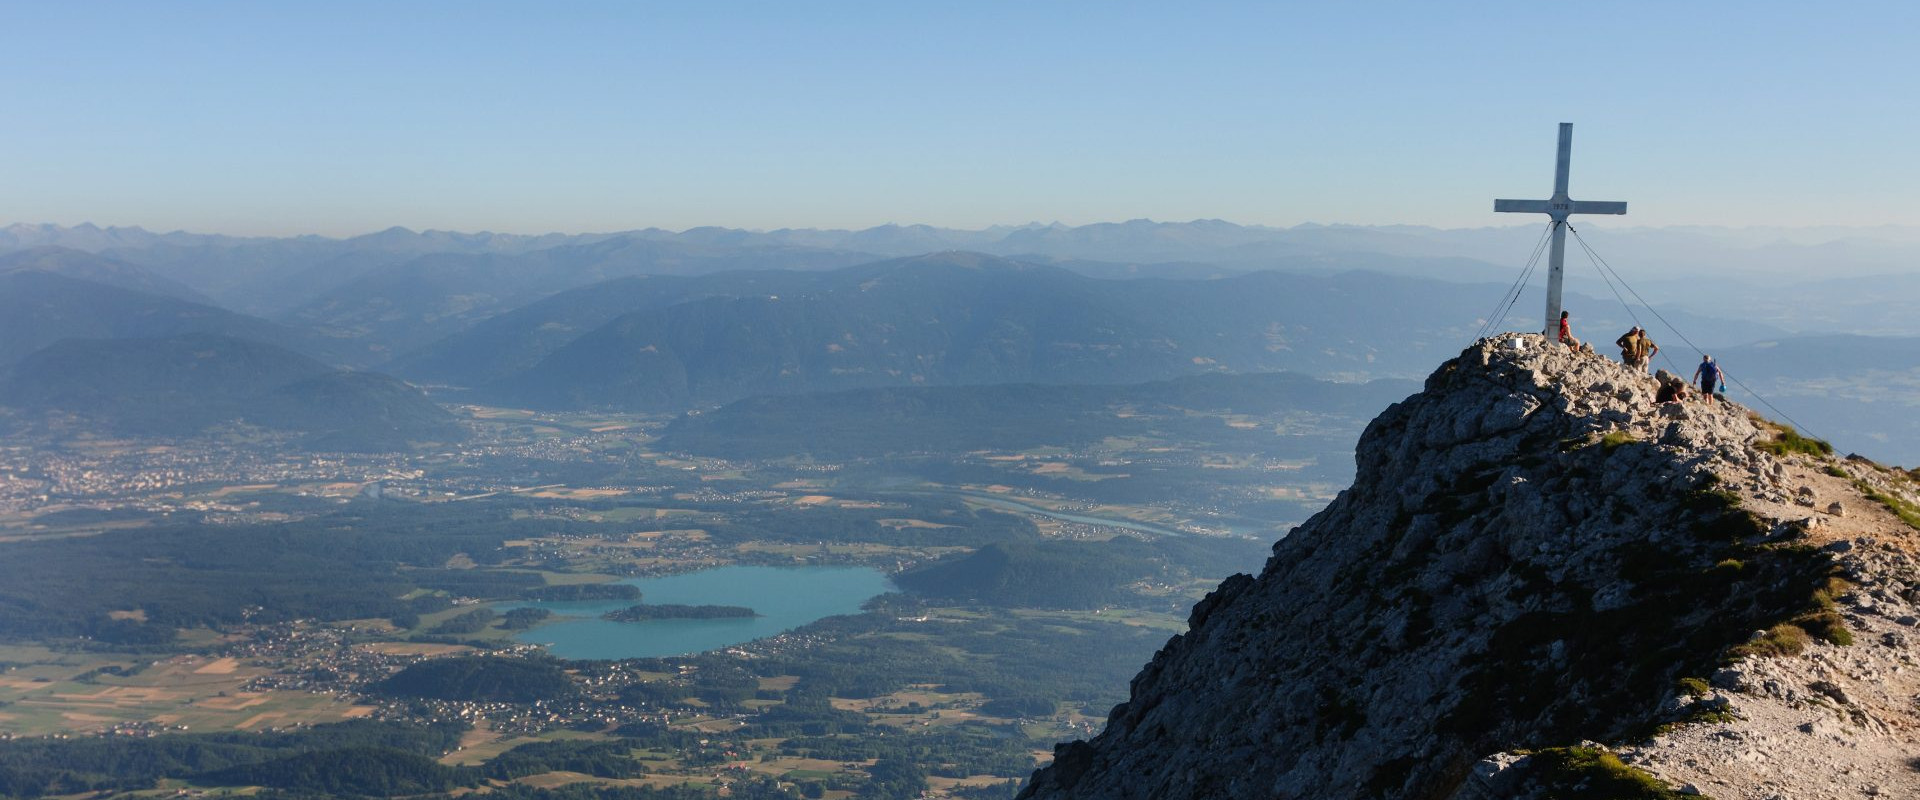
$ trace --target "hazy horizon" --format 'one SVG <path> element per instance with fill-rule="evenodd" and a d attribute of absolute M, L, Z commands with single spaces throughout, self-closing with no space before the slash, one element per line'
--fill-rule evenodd
<path fill-rule="evenodd" d="M 558 10 L 508 5 L 434 3 L 309 7 L 215 2 L 161 7 L 130 3 L 14 6 L 0 68 L 14 123 L 1 132 L 0 217 L 280 236 L 408 229 L 528 231 L 695 227 L 860 229 L 895 220 L 969 229 L 1021 220 L 1229 219 L 1281 227 L 1305 223 L 1463 227 L 1515 224 L 1490 210 L 1494 197 L 1544 197 L 1551 192 L 1556 123 L 1575 122 L 1572 196 L 1630 203 L 1630 223 L 1652 225 L 1873 225 L 1911 220 L 1920 164 L 1907 156 L 1920 116 L 1894 103 L 1920 65 L 1908 39 L 1920 8 L 1883 2 L 1807 11 L 1745 4 L 1560 6 L 1505 4 L 1458 8 L 1406 3 L 1387 10 L 1230 4 L 1178 8 L 1086 3 L 965 6 L 581 4 Z"/>
<path fill-rule="evenodd" d="M 616 235 L 648 231 L 682 234 L 701 229 L 733 230 L 759 234 L 793 231 L 850 232 L 889 228 L 925 228 L 966 233 L 1053 227 L 1074 228 L 1142 222 L 1169 225 L 1220 222 L 1248 229 L 1282 231 L 1309 229 L 1411 229 L 1441 232 L 1465 232 L 1540 228 L 1537 222 L 1452 226 L 1402 222 L 1364 223 L 1328 222 L 1309 220 L 1287 225 L 1245 222 L 1230 218 L 1208 217 L 1184 219 L 1137 218 L 1123 219 L 1097 219 L 1081 222 L 1057 220 L 995 223 L 977 226 L 954 226 L 914 221 L 889 221 L 859 226 L 817 226 L 781 225 L 762 228 L 702 223 L 680 227 L 640 224 L 620 228 L 478 229 L 419 227 L 399 223 L 372 228 L 333 233 L 310 230 L 285 233 L 241 233 L 225 230 L 166 228 L 133 222 L 102 222 L 91 219 L 68 222 L 40 220 L 0 220 L 0 230 L 56 228 L 140 231 L 155 235 L 218 236 L 236 238 L 316 238 L 346 240 L 398 230 L 416 234 L 499 235 L 520 237 Z M 1575 219 L 1582 227 L 1625 233 L 1652 231 L 1801 232 L 1830 232 L 1841 233 L 1881 231 L 1920 232 L 1920 224 L 1884 223 L 1868 225 L 1792 225 L 1770 224 L 1738 225 L 1700 224 L 1634 225 L 1620 220 L 1597 221 Z"/>

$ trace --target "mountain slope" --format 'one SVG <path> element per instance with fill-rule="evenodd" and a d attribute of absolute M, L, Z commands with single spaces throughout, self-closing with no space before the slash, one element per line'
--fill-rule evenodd
<path fill-rule="evenodd" d="M 414 379 L 468 386 L 483 384 L 529 368 L 557 349 L 624 314 L 658 309 L 684 302 L 710 297 L 762 296 L 786 294 L 820 283 L 821 273 L 786 270 L 779 271 L 729 272 L 703 276 L 636 276 L 617 278 L 562 292 L 489 318 L 460 333 L 402 355 L 393 364 L 395 371 Z"/>
<path fill-rule="evenodd" d="M 328 343 L 301 331 L 216 307 L 29 269 L 0 275 L 0 367 L 57 341 L 70 338 L 141 338 L 164 337 L 191 332 L 210 333 L 263 342 L 330 360 L 336 353 Z"/>
<path fill-rule="evenodd" d="M 1356 274 L 1327 277 L 1263 273 L 1210 281 L 1098 280 L 1056 269 L 971 253 L 942 253 L 829 272 L 810 289 L 772 297 L 717 297 L 623 315 L 561 347 L 529 370 L 495 381 L 486 394 L 502 402 L 543 406 L 610 406 L 659 410 L 728 402 L 745 396 L 895 385 L 950 385 L 1018 382 L 1083 383 L 1137 382 L 1217 370 L 1268 371 L 1287 369 L 1330 375 L 1402 375 L 1431 360 L 1431 342 L 1466 338 L 1457 307 L 1484 302 L 1484 288 Z M 1390 348 L 1376 347 L 1389 320 L 1399 337 Z"/>
<path fill-rule="evenodd" d="M 74 249 L 54 246 L 42 246 L 0 255 L 0 274 L 25 271 L 38 271 L 196 303 L 211 305 L 212 301 L 186 285 L 130 263 Z"/>
<path fill-rule="evenodd" d="M 391 267 L 371 270 L 288 313 L 284 320 L 333 335 L 382 360 L 423 346 L 467 328 L 485 318 L 556 292 L 617 277 L 647 274 L 668 275 L 771 268 L 810 269 L 842 267 L 871 259 L 865 254 L 791 247 L 747 246 L 704 246 L 631 237 L 619 237 L 587 244 L 555 247 L 524 253 L 434 253 Z"/>
<path fill-rule="evenodd" d="M 1364 272 L 1321 274 L 1258 272 L 1204 280 L 1092 278 L 1055 267 L 966 252 L 947 252 L 802 275 L 747 273 L 595 284 L 528 306 L 450 338 L 397 363 L 412 377 L 480 387 L 480 397 L 491 402 L 556 408 L 603 407 L 675 411 L 753 396 L 885 386 L 1017 383 L 1127 383 L 1209 372 L 1298 371 L 1342 380 L 1413 376 L 1472 336 L 1501 288 Z M 1571 295 L 1583 335 L 1611 337 L 1634 322 L 1618 307 Z M 1675 313 L 1675 322 L 1708 331 L 1772 334 L 1774 329 L 1709 323 Z"/>
<path fill-rule="evenodd" d="M 308 446 L 327 449 L 378 450 L 402 448 L 408 440 L 455 441 L 463 435 L 451 416 L 413 388 L 386 375 L 337 371 L 317 361 L 274 346 L 219 335 L 189 334 L 163 339 L 64 340 L 25 357 L 0 380 L 0 404 L 27 411 L 56 426 L 67 416 L 79 417 L 90 426 L 131 435 L 189 436 L 212 426 L 241 422 L 304 434 Z"/>
<path fill-rule="evenodd" d="M 612 405 L 639 408 L 675 408 L 728 401 L 753 394 L 920 383 L 988 383 L 1049 377 L 1055 381 L 1132 380 L 1165 375 L 1183 360 L 1152 320 L 1106 315 L 1098 296 L 1103 287 L 1065 271 L 973 254 L 941 254 L 869 265 L 836 273 L 832 284 L 802 295 L 704 299 L 652 312 L 628 313 L 561 348 L 529 371 L 496 385 L 496 391 L 534 405 Z M 1120 347 L 1138 348 L 1125 359 L 1116 358 Z"/>
<path fill-rule="evenodd" d="M 1621 758 L 1672 782 L 1729 787 L 1724 797 L 1823 795 L 1836 774 L 1900 797 L 1920 789 L 1920 778 L 1892 755 L 1920 746 L 1909 699 L 1920 679 L 1887 671 L 1915 651 L 1892 617 L 1910 613 L 1916 532 L 1853 488 L 1857 478 L 1912 503 L 1910 476 L 1819 456 L 1777 457 L 1759 448 L 1774 436 L 1735 405 L 1652 404 L 1653 382 L 1600 357 L 1575 354 L 1528 334 L 1481 343 L 1435 371 L 1423 391 L 1376 418 L 1358 445 L 1356 481 L 1333 504 L 1281 541 L 1259 577 L 1234 576 L 1194 608 L 1188 632 L 1173 639 L 1142 671 L 1098 738 L 1062 745 L 1021 795 L 1033 798 L 1336 798 L 1674 797 L 1634 783 Z M 1806 704 L 1792 685 L 1742 678 L 1754 674 L 1822 677 L 1856 708 L 1844 748 L 1806 748 L 1785 737 L 1837 726 L 1829 707 Z M 1841 502 L 1841 516 L 1810 514 L 1794 496 Z M 1764 750 L 1757 758 L 1726 758 L 1715 741 Z M 1615 752 L 1586 742 L 1640 742 L 1653 732 L 1657 741 Z"/>

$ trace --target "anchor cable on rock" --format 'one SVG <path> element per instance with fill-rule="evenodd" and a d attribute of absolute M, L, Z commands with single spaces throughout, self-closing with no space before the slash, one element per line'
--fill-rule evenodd
<path fill-rule="evenodd" d="M 1578 231 L 1569 224 L 1568 230 L 1585 253 L 1637 325 L 1646 328 L 1632 307 L 1614 286 L 1616 282 L 1637 300 L 1645 309 L 1698 355 L 1705 357 L 1706 353 L 1677 327 L 1663 316 L 1635 290 L 1625 280 L 1584 238 Z M 1761 394 L 1723 369 L 1721 373 L 1724 380 L 1739 387 L 1779 417 L 1785 420 L 1800 432 L 1815 438 L 1822 438 L 1773 404 Z M 1663 353 L 1662 357 L 1677 374 L 1684 374 L 1681 367 Z"/>
<path fill-rule="evenodd" d="M 1619 287 L 1626 285 L 1622 279 L 1617 286 L 1614 279 L 1609 277 L 1607 269 L 1600 268 L 1598 259 L 1595 253 L 1579 234 L 1577 230 L 1569 226 L 1569 231 L 1573 233 L 1576 241 L 1584 250 L 1609 288 L 1633 320 L 1636 326 L 1645 331 L 1645 324 L 1634 310 L 1631 304 L 1621 295 Z M 1666 356 L 1662 350 L 1662 357 L 1676 373 L 1680 371 L 1679 366 L 1673 362 L 1670 356 Z"/>
<path fill-rule="evenodd" d="M 1571 199 L 1568 194 L 1573 124 L 1564 122 L 1559 125 L 1555 172 L 1554 194 L 1546 200 L 1495 199 L 1493 210 L 1497 213 L 1545 213 L 1550 219 L 1547 230 L 1515 285 L 1501 298 L 1506 310 L 1496 303 L 1497 314 L 1484 321 L 1475 341 L 1482 340 L 1505 319 L 1537 264 L 1543 245 L 1551 239 L 1545 320 L 1542 335 L 1552 342 L 1558 323 L 1561 340 L 1575 343 L 1567 332 L 1567 318 L 1562 301 L 1565 234 L 1570 232 L 1638 326 L 1645 328 L 1632 306 L 1619 291 L 1623 288 L 1680 339 L 1704 358 L 1704 351 L 1648 303 L 1584 239 L 1570 224 L 1569 217 L 1576 214 L 1625 215 L 1628 203 L 1616 201 L 1583 201 Z M 1718 373 L 1725 382 L 1738 386 L 1778 416 L 1811 436 L 1811 432 L 1749 386 L 1723 371 Z M 1680 371 L 1670 356 L 1664 356 L 1667 364 Z"/>
<path fill-rule="evenodd" d="M 1475 336 L 1475 341 L 1482 339 L 1496 331 L 1510 313 L 1526 286 L 1548 244 L 1554 223 L 1550 220 L 1543 229 L 1530 257 L 1516 281 L 1496 303 L 1492 312 L 1483 322 Z"/>

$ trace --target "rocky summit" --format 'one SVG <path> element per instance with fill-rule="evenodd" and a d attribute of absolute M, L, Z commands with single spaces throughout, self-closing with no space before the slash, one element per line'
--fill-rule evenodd
<path fill-rule="evenodd" d="M 1357 480 L 1322 512 L 1278 542 L 1260 576 L 1234 575 L 1192 609 L 1189 632 L 1173 638 L 1140 673 L 1098 737 L 1062 745 L 1021 796 L 1032 798 L 1654 798 L 1700 795 L 1718 798 L 1920 797 L 1920 630 L 1916 476 L 1830 450 L 1727 401 L 1656 404 L 1656 380 L 1596 354 L 1568 349 L 1536 335 L 1507 334 L 1480 342 L 1433 372 L 1423 391 L 1390 408 L 1371 424 L 1357 447 Z"/>

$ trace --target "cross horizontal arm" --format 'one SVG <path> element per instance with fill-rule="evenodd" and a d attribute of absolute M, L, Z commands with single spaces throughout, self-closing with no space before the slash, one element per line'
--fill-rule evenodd
<path fill-rule="evenodd" d="M 1494 212 L 1545 213 L 1549 213 L 1548 201 L 1541 200 L 1495 199 Z"/>
<path fill-rule="evenodd" d="M 1600 214 L 1623 215 L 1627 213 L 1627 203 L 1610 201 L 1534 200 L 1495 199 L 1494 212 L 1543 213 L 1553 215 L 1559 220 L 1570 214 Z"/>
<path fill-rule="evenodd" d="M 1627 203 L 1611 201 L 1572 201 L 1569 213 L 1580 214 L 1600 214 L 1623 215 L 1627 213 Z"/>

